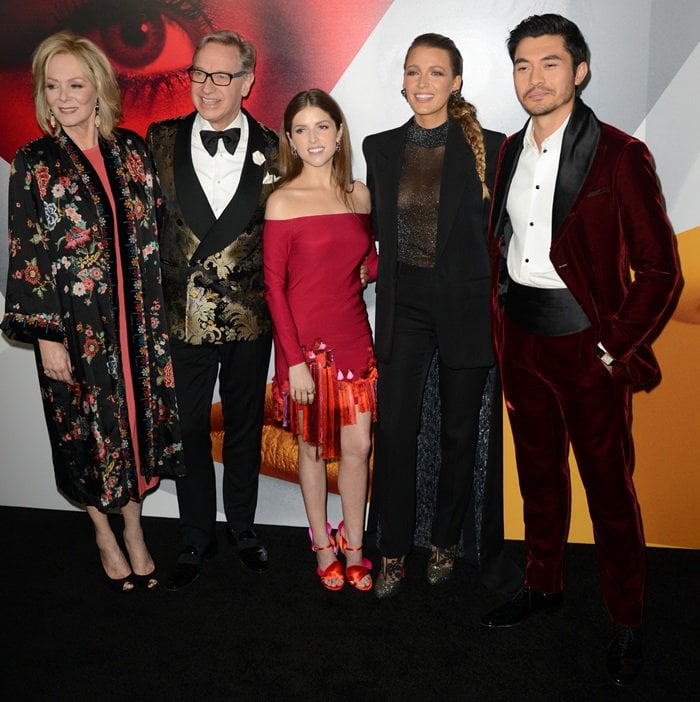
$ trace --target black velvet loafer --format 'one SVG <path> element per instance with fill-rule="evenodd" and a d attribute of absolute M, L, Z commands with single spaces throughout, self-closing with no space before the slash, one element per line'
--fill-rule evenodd
<path fill-rule="evenodd" d="M 229 529 L 229 535 L 233 543 L 236 545 L 239 559 L 244 566 L 253 572 L 260 573 L 267 571 L 269 567 L 267 548 L 261 544 L 255 531 L 250 529 L 237 533 Z"/>
<path fill-rule="evenodd" d="M 193 583 L 199 576 L 201 572 L 203 559 L 213 557 L 216 553 L 217 549 L 215 544 L 212 544 L 201 553 L 197 547 L 193 546 L 185 546 L 178 556 L 174 569 L 170 575 L 166 584 L 166 589 L 173 591 L 179 590 Z"/>
<path fill-rule="evenodd" d="M 642 669 L 643 659 L 641 642 L 638 627 L 616 626 L 613 638 L 608 648 L 606 660 L 606 668 L 614 683 L 621 686 L 630 685 Z"/>
<path fill-rule="evenodd" d="M 537 591 L 524 585 L 511 600 L 484 615 L 481 620 L 482 624 L 489 627 L 508 627 L 515 626 L 528 617 L 538 612 L 547 611 L 552 611 L 559 608 L 563 601 L 563 592 L 546 593 Z"/>

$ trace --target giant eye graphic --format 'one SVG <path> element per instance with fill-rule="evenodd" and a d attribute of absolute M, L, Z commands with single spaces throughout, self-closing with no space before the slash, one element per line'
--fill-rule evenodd
<path fill-rule="evenodd" d="M 211 23 L 198 1 L 182 0 L 109 0 L 101 3 L 85 2 L 67 7 L 65 17 L 59 18 L 60 24 L 88 37 L 102 47 L 115 68 L 125 99 L 137 98 L 142 105 L 151 101 L 164 90 L 169 91 L 190 87 L 183 70 L 189 65 L 195 43 L 202 34 L 211 30 Z"/>

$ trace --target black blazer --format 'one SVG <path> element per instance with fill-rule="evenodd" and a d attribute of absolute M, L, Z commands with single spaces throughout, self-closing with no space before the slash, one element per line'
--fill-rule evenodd
<path fill-rule="evenodd" d="M 474 156 L 462 133 L 459 123 L 450 119 L 440 191 L 436 257 L 433 280 L 434 317 L 441 361 L 452 368 L 488 366 L 494 363 L 491 340 L 490 301 L 490 268 L 487 241 L 487 229 L 491 200 L 483 200 L 481 183 L 476 173 Z M 379 246 L 379 262 L 376 290 L 375 355 L 384 363 L 391 362 L 398 263 L 397 250 L 397 210 L 399 182 L 409 121 L 401 127 L 367 137 L 362 146 L 367 165 L 367 182 L 371 192 L 374 230 Z M 493 188 L 498 152 L 505 135 L 484 129 L 487 167 L 487 185 L 490 192 Z"/>

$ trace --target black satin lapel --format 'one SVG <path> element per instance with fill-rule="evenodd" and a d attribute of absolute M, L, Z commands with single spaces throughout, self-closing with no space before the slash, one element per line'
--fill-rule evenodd
<path fill-rule="evenodd" d="M 522 149 L 524 137 L 528 124 L 506 144 L 499 170 L 497 183 L 493 195 L 492 217 L 496 217 L 492 230 L 494 237 L 502 236 L 504 221 L 506 214 L 507 198 L 512 180 L 515 173 Z"/>
<path fill-rule="evenodd" d="M 478 196 L 481 200 L 481 188 L 475 169 L 475 160 L 472 150 L 465 140 L 458 122 L 450 120 L 448 131 L 440 189 L 439 209 L 437 227 L 436 260 L 438 260 L 445 248 L 455 219 L 463 202 L 466 190 L 475 188 L 479 185 Z"/>
<path fill-rule="evenodd" d="M 248 116 L 249 134 L 246 155 L 239 185 L 233 197 L 220 216 L 206 234 L 192 256 L 191 261 L 202 260 L 213 254 L 223 250 L 242 232 L 246 229 L 255 211 L 259 205 L 260 195 L 264 173 L 264 164 L 258 165 L 252 160 L 252 154 L 257 151 L 265 155 L 265 143 L 263 133 L 257 122 Z"/>
<path fill-rule="evenodd" d="M 562 148 L 555 190 L 552 219 L 552 237 L 555 238 L 574 203 L 587 176 L 595 156 L 600 135 L 600 125 L 594 113 L 578 98 L 563 137 Z"/>
<path fill-rule="evenodd" d="M 216 221 L 215 216 L 211 208 L 194 169 L 191 153 L 191 140 L 192 126 L 197 113 L 192 113 L 187 119 L 183 120 L 176 135 L 173 160 L 175 188 L 178 203 L 187 225 L 201 241 Z"/>

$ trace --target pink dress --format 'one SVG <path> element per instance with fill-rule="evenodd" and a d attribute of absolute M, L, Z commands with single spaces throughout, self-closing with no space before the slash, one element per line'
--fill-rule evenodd
<path fill-rule="evenodd" d="M 131 360 L 128 353 L 122 353 L 121 358 L 126 394 L 126 399 L 131 437 L 133 447 L 138 485 L 130 485 L 130 494 L 132 499 L 138 501 L 148 492 L 154 489 L 159 483 L 159 476 L 154 476 L 149 480 L 144 476 L 140 463 L 140 452 L 138 442 L 138 429 L 136 425 L 136 401 L 131 364 Z M 83 152 L 97 173 L 108 197 L 113 213 L 117 211 L 107 172 L 100 150 L 99 145 Z M 124 297 L 120 294 L 118 295 L 120 349 L 129 349 L 127 322 L 127 314 Z M 115 218 L 113 229 L 117 279 L 119 292 L 124 288 L 123 267 L 118 237 L 119 228 Z"/>
<path fill-rule="evenodd" d="M 300 433 L 299 416 L 301 411 L 304 440 L 319 447 L 322 458 L 334 458 L 340 456 L 340 426 L 356 423 L 356 411 L 376 413 L 376 366 L 373 353 L 371 332 L 360 281 L 360 265 L 368 265 L 371 281 L 376 277 L 377 256 L 369 226 L 369 214 L 340 213 L 307 216 L 284 220 L 266 220 L 263 232 L 265 295 L 272 316 L 275 351 L 275 374 L 273 388 L 278 419 L 296 435 Z M 289 398 L 288 368 L 304 361 L 308 363 L 317 388 L 313 405 L 299 405 Z"/>

